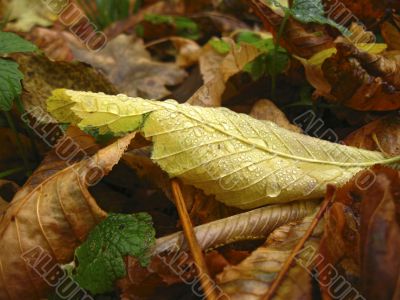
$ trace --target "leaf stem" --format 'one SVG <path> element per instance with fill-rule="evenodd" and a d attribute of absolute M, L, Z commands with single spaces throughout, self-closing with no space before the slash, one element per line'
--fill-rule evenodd
<path fill-rule="evenodd" d="M 28 173 L 30 173 L 29 160 L 28 162 L 27 156 L 16 128 L 15 124 L 11 115 L 8 111 L 4 111 L 4 113 L 6 117 L 6 119 L 16 138 L 17 146 L 20 157 L 22 158 L 25 170 Z"/>
<path fill-rule="evenodd" d="M 198 273 L 204 294 L 205 294 L 208 300 L 216 300 L 217 296 L 215 290 L 215 283 L 211 280 L 205 260 L 201 249 L 198 242 L 193 228 L 182 194 L 179 183 L 175 178 L 171 182 L 173 195 L 176 203 L 175 203 L 179 214 L 183 229 L 183 231 L 190 249 L 193 256 Z"/>
<path fill-rule="evenodd" d="M 18 167 L 16 168 L 10 169 L 6 171 L 2 172 L 0 172 L 0 179 L 6 178 L 7 177 L 13 174 L 15 174 L 21 172 L 25 170 L 25 167 Z"/>
<path fill-rule="evenodd" d="M 281 37 L 282 37 L 284 29 L 289 18 L 290 14 L 288 11 L 285 11 L 285 15 L 280 26 L 274 45 L 274 56 L 272 64 L 272 68 L 271 87 L 272 91 L 271 92 L 271 98 L 276 101 L 276 91 L 277 71 L 277 65 L 278 53 L 280 45 L 279 45 Z"/>

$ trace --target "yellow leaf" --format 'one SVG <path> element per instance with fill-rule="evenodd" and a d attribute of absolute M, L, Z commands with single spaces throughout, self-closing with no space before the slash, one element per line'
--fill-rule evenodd
<path fill-rule="evenodd" d="M 121 134 L 132 131 L 140 131 L 144 137 L 153 142 L 152 159 L 172 177 L 178 177 L 186 183 L 201 189 L 207 194 L 214 194 L 218 200 L 228 205 L 244 209 L 250 209 L 268 204 L 323 197 L 327 183 L 342 185 L 360 171 L 375 164 L 398 165 L 400 157 L 386 158 L 382 153 L 359 149 L 329 142 L 286 130 L 269 121 L 259 121 L 247 115 L 235 113 L 225 108 L 209 108 L 180 104 L 172 100 L 162 102 L 128 97 L 124 95 L 112 96 L 100 94 L 57 89 L 48 101 L 48 110 L 59 122 L 74 122 L 81 128 L 98 128 L 101 133 L 111 132 L 115 134 Z"/>

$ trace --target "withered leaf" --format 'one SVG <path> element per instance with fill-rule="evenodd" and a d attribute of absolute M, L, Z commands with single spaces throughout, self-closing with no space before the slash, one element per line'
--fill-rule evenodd
<path fill-rule="evenodd" d="M 40 27 L 36 27 L 28 34 L 27 39 L 31 41 L 35 44 L 41 49 L 45 52 L 46 56 L 53 60 L 58 61 L 73 61 L 73 55 L 71 49 L 69 48 L 67 40 L 64 37 L 65 34 L 71 34 L 54 29 L 49 29 Z"/>
<path fill-rule="evenodd" d="M 231 45 L 229 53 L 225 57 L 220 57 L 220 55 L 207 54 L 207 58 L 202 59 L 200 63 L 201 68 L 204 80 L 207 80 L 202 87 L 197 90 L 187 102 L 189 104 L 201 106 L 214 106 L 216 107 L 221 106 L 222 98 L 221 100 L 222 95 L 225 90 L 227 81 L 234 75 L 242 71 L 245 65 L 255 59 L 255 58 L 262 53 L 254 46 L 249 44 L 234 45 L 236 44 L 231 39 L 226 41 Z M 206 52 L 213 51 L 209 45 L 205 45 Z M 219 65 L 215 64 L 220 61 Z"/>
<path fill-rule="evenodd" d="M 400 78 L 399 73 L 400 64 L 397 58 L 400 54 L 387 54 L 377 55 L 359 50 L 355 46 L 345 43 L 337 43 L 338 52 L 323 63 L 322 68 L 325 77 L 332 87 L 330 93 L 334 98 L 332 101 L 345 105 L 351 108 L 364 111 L 369 110 L 385 111 L 390 110 L 395 110 L 400 108 Z"/>
<path fill-rule="evenodd" d="M 253 107 L 249 115 L 260 120 L 266 120 L 271 121 L 275 123 L 279 126 L 295 132 L 301 133 L 303 131 L 298 126 L 291 124 L 282 111 L 271 101 L 267 99 L 261 99 L 256 102 Z"/>
<path fill-rule="evenodd" d="M 72 260 L 75 248 L 84 240 L 91 229 L 106 216 L 105 212 L 99 207 L 88 191 L 88 185 L 104 176 L 119 160 L 135 134 L 130 134 L 98 152 L 93 157 L 74 164 L 48 177 L 46 176 L 33 187 L 28 183 L 16 194 L 0 223 L 0 299 L 41 299 L 49 288 L 42 276 L 29 266 L 28 262 L 23 259 L 23 254 L 39 248 L 46 252 L 54 263 L 67 263 Z M 48 268 L 55 266 L 51 264 Z"/>
<path fill-rule="evenodd" d="M 165 87 L 180 84 L 187 76 L 187 72 L 173 63 L 165 63 L 152 60 L 150 53 L 147 51 L 142 41 L 131 36 L 121 34 L 109 42 L 104 49 L 94 54 L 94 53 L 83 48 L 79 48 L 71 45 L 74 56 L 77 60 L 87 63 L 102 71 L 111 82 L 116 85 L 120 92 L 124 93 L 130 96 L 138 96 L 151 99 L 159 99 L 164 97 L 170 95 L 170 91 Z"/>
<path fill-rule="evenodd" d="M 262 299 L 270 287 L 277 274 L 290 254 L 292 249 L 303 236 L 313 220 L 315 213 L 311 213 L 301 221 L 285 225 L 275 230 L 268 238 L 265 244 L 253 252 L 238 265 L 226 267 L 223 272 L 217 275 L 217 283 L 226 294 L 232 299 Z M 314 231 L 311 238 L 306 242 L 305 247 L 308 250 L 301 253 L 297 259 L 298 265 L 290 270 L 276 294 L 274 299 L 310 299 L 311 289 L 311 277 L 307 272 L 308 268 L 312 269 L 314 257 L 317 253 L 318 242 L 322 233 L 322 228 L 321 226 Z M 302 284 L 296 284 L 299 279 Z"/>
<path fill-rule="evenodd" d="M 333 39 L 326 31 L 325 26 L 314 23 L 303 24 L 291 17 L 289 17 L 283 31 L 280 42 L 288 51 L 300 57 L 309 58 L 322 50 L 330 48 L 334 46 Z M 251 6 L 262 21 L 267 30 L 272 32 L 276 38 L 281 25 L 284 19 L 284 17 L 264 3 L 263 1 L 257 0 L 252 0 L 250 2 Z"/>
<path fill-rule="evenodd" d="M 119 93 L 114 86 L 98 72 L 89 66 L 78 62 L 55 62 L 50 60 L 44 56 L 34 55 L 20 54 L 15 56 L 16 61 L 20 64 L 20 69 L 24 75 L 23 85 L 24 91 L 22 95 L 22 99 L 25 109 L 34 116 L 43 122 L 47 121 L 44 117 L 46 110 L 45 99 L 49 97 L 54 89 L 69 86 L 67 87 L 88 91 L 95 91 L 113 94 Z"/>
<path fill-rule="evenodd" d="M 385 41 L 388 45 L 390 50 L 400 50 L 400 32 L 398 28 L 394 25 L 388 21 L 387 21 L 381 24 L 381 33 Z"/>
<path fill-rule="evenodd" d="M 319 267 L 327 271 L 321 273 L 323 292 L 336 298 L 337 294 L 346 292 L 347 296 L 356 296 L 361 294 L 368 299 L 397 299 L 400 294 L 400 288 L 398 284 L 400 275 L 400 260 L 397 254 L 400 244 L 399 202 L 400 188 L 400 171 L 381 166 L 376 166 L 358 174 L 346 185 L 332 193 L 335 202 L 326 215 L 326 224 L 324 236 L 321 246 L 321 255 L 325 258 Z M 351 285 L 345 291 L 333 290 L 330 284 L 338 275 Z"/>
<path fill-rule="evenodd" d="M 344 139 L 344 143 L 347 145 L 370 150 L 377 150 L 392 156 L 400 155 L 400 116 L 397 114 L 393 114 L 379 119 L 372 122 L 352 133 Z"/>

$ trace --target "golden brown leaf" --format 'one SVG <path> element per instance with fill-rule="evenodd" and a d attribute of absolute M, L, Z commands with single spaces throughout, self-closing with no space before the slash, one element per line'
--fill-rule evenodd
<path fill-rule="evenodd" d="M 135 134 L 130 134 L 111 145 L 101 150 L 91 158 L 86 159 L 45 178 L 33 188 L 29 185 L 23 187 L 15 196 L 0 223 L 0 299 L 40 299 L 50 287 L 44 281 L 23 259 L 21 255 L 38 247 L 44 249 L 57 262 L 66 263 L 72 260 L 75 248 L 84 240 L 91 229 L 106 216 L 105 212 L 99 207 L 88 191 L 87 186 L 107 174 L 118 161 L 129 144 Z"/>
<path fill-rule="evenodd" d="M 51 95 L 52 90 L 66 86 L 80 90 L 104 92 L 104 93 L 117 94 L 118 92 L 114 86 L 107 81 L 102 75 L 92 68 L 82 63 L 54 62 L 44 56 L 30 55 L 19 55 L 15 57 L 20 66 L 20 69 L 24 75 L 23 85 L 24 91 L 22 95 L 22 99 L 25 109 L 42 122 L 46 122 L 44 115 L 46 111 L 45 99 Z"/>
<path fill-rule="evenodd" d="M 398 299 L 400 288 L 398 284 L 400 276 L 400 260 L 397 254 L 400 244 L 399 202 L 400 188 L 400 172 L 386 167 L 376 166 L 356 175 L 348 184 L 337 190 L 332 195 L 336 201 L 326 214 L 326 221 L 324 237 L 321 243 L 321 255 L 325 258 L 318 266 L 320 270 L 325 268 L 325 272 L 321 273 L 320 278 L 323 279 L 321 283 L 325 294 L 330 294 L 333 298 L 345 292 L 333 289 L 331 283 L 337 275 L 351 284 L 347 292 L 348 296 L 358 292 L 368 299 Z M 333 266 L 335 272 L 330 272 Z"/>
<path fill-rule="evenodd" d="M 381 33 L 385 41 L 388 45 L 390 50 L 400 50 L 400 32 L 398 28 L 394 25 L 388 21 L 385 22 L 381 24 Z"/>
<path fill-rule="evenodd" d="M 275 123 L 279 126 L 295 132 L 302 133 L 302 130 L 298 126 L 291 124 L 282 111 L 271 101 L 267 99 L 261 99 L 256 102 L 253 107 L 249 115 L 260 120 L 264 120 L 271 121 Z"/>
<path fill-rule="evenodd" d="M 334 98 L 332 101 L 343 104 L 351 108 L 364 111 L 369 110 L 385 111 L 388 110 L 395 110 L 400 108 L 400 80 L 399 71 L 400 65 L 398 57 L 400 55 L 391 53 L 378 55 L 362 51 L 349 44 L 339 43 L 337 46 L 338 52 L 333 56 L 325 60 L 322 66 L 324 76 L 332 87 L 330 93 Z"/>
<path fill-rule="evenodd" d="M 303 236 L 307 230 L 316 214 L 312 213 L 301 221 L 285 225 L 275 230 L 268 238 L 265 244 L 257 249 L 252 254 L 237 265 L 226 267 L 222 273 L 217 276 L 217 282 L 224 292 L 232 299 L 261 299 L 269 289 L 276 275 L 279 271 L 297 243 Z M 313 266 L 308 263 L 316 254 L 319 240 L 322 233 L 322 227 L 315 230 L 311 238 L 306 242 L 305 246 L 308 249 L 314 249 L 312 256 L 307 256 L 308 252 L 303 252 L 297 259 L 298 265 L 290 270 L 276 294 L 274 299 L 310 299 L 311 289 L 311 279 L 306 269 Z M 298 280 L 302 283 L 297 285 Z"/>
<path fill-rule="evenodd" d="M 84 48 L 79 48 L 71 45 L 74 56 L 77 60 L 87 63 L 102 71 L 111 82 L 116 85 L 120 92 L 124 93 L 130 96 L 138 96 L 151 99 L 159 99 L 164 97 L 170 95 L 170 91 L 165 87 L 177 85 L 185 79 L 187 75 L 186 71 L 182 69 L 174 63 L 165 63 L 152 60 L 150 53 L 147 51 L 142 41 L 131 36 L 122 34 L 110 41 L 102 51 L 94 53 Z"/>
<path fill-rule="evenodd" d="M 71 49 L 69 48 L 67 40 L 63 36 L 65 33 L 59 30 L 36 27 L 28 34 L 27 39 L 31 41 L 35 44 L 42 50 L 45 52 L 46 56 L 53 60 L 58 61 L 73 61 L 73 55 Z"/>
<path fill-rule="evenodd" d="M 400 116 L 396 114 L 379 119 L 368 124 L 349 135 L 344 141 L 346 145 L 372 150 L 377 150 L 392 156 L 400 155 Z"/>
<path fill-rule="evenodd" d="M 187 102 L 189 104 L 201 106 L 212 106 L 216 107 L 221 106 L 222 99 L 221 98 L 225 90 L 227 81 L 234 75 L 242 71 L 245 65 L 255 59 L 255 58 L 262 53 L 254 46 L 249 44 L 234 45 L 236 44 L 231 40 L 227 40 L 231 46 L 231 50 L 220 62 L 219 66 L 213 66 L 209 63 L 213 61 L 217 62 L 219 60 L 217 55 L 208 56 L 208 60 L 201 63 L 203 78 L 207 80 L 201 88 L 197 90 Z"/>

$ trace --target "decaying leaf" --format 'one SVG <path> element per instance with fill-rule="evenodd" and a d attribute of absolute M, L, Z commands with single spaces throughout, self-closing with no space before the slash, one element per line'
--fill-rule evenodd
<path fill-rule="evenodd" d="M 399 54 L 385 53 L 381 55 L 376 55 L 361 51 L 352 45 L 343 43 L 337 44 L 338 53 L 325 61 L 322 66 L 322 69 L 325 77 L 331 86 L 330 94 L 334 97 L 333 101 L 340 103 L 354 109 L 366 111 L 367 110 L 376 110 L 383 111 L 400 109 L 400 80 L 399 73 L 400 63 L 398 59 Z"/>
<path fill-rule="evenodd" d="M 324 292 L 332 297 L 336 297 L 345 294 L 352 297 L 361 295 L 368 299 L 397 299 L 400 294 L 399 280 L 400 272 L 400 261 L 397 254 L 400 244 L 399 203 L 400 188 L 400 175 L 399 171 L 380 166 L 377 166 L 358 174 L 347 184 L 333 193 L 334 200 L 336 201 L 326 214 L 326 225 L 324 237 L 321 243 L 321 253 L 325 261 L 319 265 L 320 269 L 324 269 L 320 277 Z M 352 285 L 344 290 L 337 290 L 332 288 L 331 282 L 337 277 L 348 286 Z M 333 268 L 336 272 L 330 272 Z"/>
<path fill-rule="evenodd" d="M 282 33 L 280 42 L 282 46 L 297 56 L 305 58 L 309 58 L 320 51 L 334 47 L 333 39 L 327 32 L 323 25 L 313 23 L 305 24 L 301 23 L 293 18 L 289 17 Z M 273 32 L 274 36 L 277 36 L 281 25 L 285 17 L 283 16 L 260 0 L 251 0 L 250 3 L 254 9 L 256 14 L 259 16 L 267 30 Z"/>
<path fill-rule="evenodd" d="M 46 2 L 39 0 L 5 0 L 5 5 L 6 11 L 5 15 L 8 15 L 11 21 L 16 21 L 7 24 L 7 29 L 11 30 L 20 31 L 29 31 L 32 27 L 36 25 L 45 26 L 50 26 L 57 18 L 57 14 L 53 11 L 57 11 L 68 4 L 66 0 L 57 1 L 57 3 L 53 2 L 51 6 L 49 7 Z"/>
<path fill-rule="evenodd" d="M 71 50 L 68 45 L 68 41 L 63 36 L 70 33 L 63 32 L 59 30 L 36 27 L 31 31 L 27 37 L 27 39 L 31 41 L 41 49 L 45 52 L 46 56 L 53 60 L 58 61 L 73 61 L 73 55 Z"/>
<path fill-rule="evenodd" d="M 265 237 L 279 226 L 292 222 L 299 221 L 314 211 L 317 206 L 317 202 L 313 201 L 300 201 L 300 202 L 278 205 L 268 206 L 215 221 L 195 227 L 195 233 L 200 246 L 203 250 L 207 250 L 238 241 L 261 239 Z M 168 236 L 157 239 L 156 244 L 153 250 L 153 256 L 165 252 L 187 251 L 188 247 L 182 231 Z"/>
<path fill-rule="evenodd" d="M 164 97 L 170 95 L 170 91 L 165 87 L 177 85 L 185 79 L 187 75 L 186 71 L 180 68 L 175 63 L 163 63 L 152 60 L 142 41 L 131 36 L 121 35 L 108 42 L 106 47 L 95 54 L 87 49 L 71 46 L 75 58 L 80 61 L 87 63 L 102 71 L 111 82 L 116 85 L 119 91 L 131 96 L 138 96 L 153 99 L 159 99 Z"/>
<path fill-rule="evenodd" d="M 16 194 L 0 223 L 0 299 L 41 299 L 50 287 L 40 275 L 41 269 L 34 270 L 35 266 L 44 268 L 47 262 L 47 271 L 54 267 L 56 263 L 67 263 L 72 260 L 75 248 L 82 242 L 93 227 L 107 215 L 100 209 L 88 191 L 87 186 L 104 176 L 119 160 L 134 135 L 130 134 L 111 145 L 101 150 L 94 156 L 72 165 L 52 175 L 46 174 L 40 179 L 36 180 L 33 187 L 28 183 Z M 41 253 L 47 257 L 41 264 L 34 264 L 44 257 Z M 42 275 L 49 276 L 54 273 L 42 273 Z"/>
<path fill-rule="evenodd" d="M 291 124 L 282 111 L 271 101 L 267 99 L 261 99 L 256 102 L 253 107 L 249 115 L 260 120 L 265 120 L 270 121 L 275 123 L 279 126 L 286 129 L 296 132 L 300 133 L 303 131 L 298 126 Z"/>
<path fill-rule="evenodd" d="M 205 81 L 203 86 L 194 93 L 187 103 L 194 105 L 217 107 L 221 105 L 222 100 L 221 97 L 226 87 L 226 83 L 229 78 L 243 70 L 244 66 L 255 59 L 261 53 L 255 46 L 248 44 L 235 45 L 233 41 L 229 40 L 229 44 L 231 45 L 229 53 L 220 60 L 219 59 L 221 55 L 217 54 L 213 55 L 213 54 L 207 56 L 206 61 L 204 58 L 200 65 L 202 70 L 203 78 Z M 206 46 L 206 51 L 213 51 L 210 46 Z M 220 65 L 211 65 L 212 62 L 216 63 L 220 61 Z"/>
<path fill-rule="evenodd" d="M 304 59 L 299 57 L 295 57 L 303 64 L 308 82 L 316 89 L 315 94 L 318 96 L 323 96 L 327 99 L 333 99 L 331 93 L 332 87 L 329 81 L 325 77 L 322 68 L 323 63 L 329 58 L 337 53 L 337 48 L 329 48 L 315 54 L 309 59 Z M 387 48 L 387 44 L 356 44 L 357 48 L 366 51 L 371 54 L 378 54 L 382 52 Z"/>
<path fill-rule="evenodd" d="M 400 155 L 400 117 L 397 113 L 396 115 L 391 115 L 377 120 L 368 124 L 349 135 L 343 142 L 347 145 L 370 150 L 380 151 L 392 156 Z"/>
<path fill-rule="evenodd" d="M 237 114 L 225 108 L 206 108 L 177 103 L 172 100 L 161 102 L 128 97 L 124 95 L 112 96 L 101 94 L 63 90 L 56 90 L 48 101 L 48 111 L 60 122 L 69 122 L 77 125 L 81 128 L 97 128 L 101 134 L 109 132 L 119 134 L 137 130 L 153 143 L 152 159 L 172 177 L 177 177 L 187 184 L 193 185 L 209 194 L 214 194 L 218 200 L 228 205 L 244 209 L 249 209 L 268 204 L 323 197 L 327 183 L 342 185 L 364 168 L 377 164 L 397 165 L 400 157 L 386 158 L 382 153 L 364 150 L 332 143 L 289 131 L 271 122 L 257 120 L 242 114 Z"/>
<path fill-rule="evenodd" d="M 268 238 L 265 244 L 257 249 L 252 254 L 237 265 L 226 267 L 222 273 L 217 276 L 217 283 L 230 299 L 261 299 L 265 295 L 274 279 L 293 249 L 297 243 L 303 236 L 313 220 L 315 213 L 311 213 L 301 221 L 288 224 L 276 229 Z M 274 299 L 310 299 L 311 289 L 311 278 L 309 273 L 315 263 L 314 258 L 317 253 L 319 239 L 322 234 L 322 225 L 314 231 L 310 239 L 306 242 L 305 247 L 296 259 L 296 266 L 291 268 L 282 284 L 275 295 Z"/>
<path fill-rule="evenodd" d="M 46 111 L 45 99 L 51 95 L 51 91 L 56 88 L 68 87 L 70 88 L 91 91 L 103 92 L 111 94 L 118 94 L 116 88 L 111 84 L 100 74 L 95 70 L 88 66 L 82 63 L 54 62 L 44 56 L 28 55 L 19 55 L 14 57 L 19 64 L 21 70 L 24 75 L 23 85 L 24 91 L 22 95 L 22 100 L 26 110 L 42 122 L 48 122 L 44 116 Z"/>
<path fill-rule="evenodd" d="M 388 21 L 385 22 L 381 24 L 381 33 L 385 41 L 388 45 L 390 50 L 400 50 L 400 32 L 398 28 L 394 25 Z"/>

